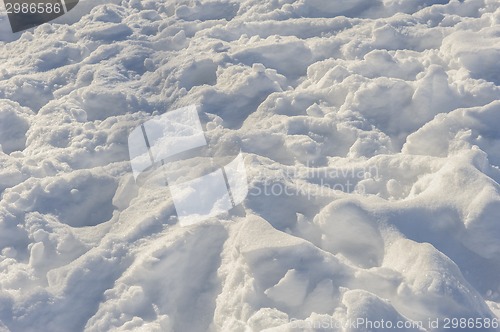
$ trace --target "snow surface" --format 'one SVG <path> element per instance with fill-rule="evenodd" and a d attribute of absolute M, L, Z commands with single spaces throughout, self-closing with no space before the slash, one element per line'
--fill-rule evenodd
<path fill-rule="evenodd" d="M 10 34 L 4 12 L 0 16 L 0 234 L 0 331 L 315 331 L 314 324 L 334 322 L 347 323 L 358 318 L 392 321 L 424 321 L 436 318 L 493 318 L 500 314 L 500 8 L 499 0 L 205 0 L 201 1 L 83 0 L 72 12 L 57 21 L 23 33 Z M 132 130 L 152 116 L 193 104 L 199 104 L 206 121 L 206 138 L 221 151 L 237 143 L 245 155 L 250 192 L 239 210 L 186 228 L 178 224 L 173 202 L 167 188 L 136 185 L 130 166 L 127 139 Z M 330 325 L 332 331 L 364 331 L 360 328 L 336 328 Z"/>

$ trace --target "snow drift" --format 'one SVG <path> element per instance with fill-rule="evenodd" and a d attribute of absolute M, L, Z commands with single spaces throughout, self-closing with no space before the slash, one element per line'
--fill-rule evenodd
<path fill-rule="evenodd" d="M 299 0 L 110 1 L 84 0 L 66 17 L 18 35 L 4 29 L 5 13 L 0 18 L 0 331 L 312 331 L 323 325 L 334 331 L 363 331 L 347 324 L 358 319 L 406 324 L 409 331 L 430 330 L 429 321 L 439 317 L 442 331 L 445 317 L 495 321 L 500 311 L 500 68 L 500 4 L 495 0 L 357 0 L 353 1 Z M 222 151 L 235 144 L 244 152 L 250 192 L 237 213 L 225 214 L 186 228 L 179 225 L 169 188 L 136 185 L 129 162 L 128 135 L 134 128 L 156 115 L 192 104 L 200 105 L 209 143 Z M 498 330 L 493 325 L 479 330 Z"/>

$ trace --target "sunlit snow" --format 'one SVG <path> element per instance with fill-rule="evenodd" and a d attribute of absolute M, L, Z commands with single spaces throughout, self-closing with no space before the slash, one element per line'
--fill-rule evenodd
<path fill-rule="evenodd" d="M 482 324 L 478 331 L 498 331 L 500 310 L 500 6 L 499 0 L 165 0 L 82 0 L 67 16 L 22 33 L 12 34 L 2 7 L 0 21 L 0 331 L 24 332 L 111 331 L 368 331 L 367 326 L 352 326 L 356 321 L 401 323 L 408 327 L 392 331 L 449 331 L 444 324 L 454 318 Z M 216 157 L 243 155 L 249 191 L 242 203 L 235 209 L 186 226 L 179 223 L 171 189 L 153 176 L 141 182 L 135 180 L 129 156 L 129 135 L 145 121 L 189 105 L 198 105 L 207 144 Z M 193 179 L 213 170 L 199 158 L 175 168 L 172 177 Z M 370 331 L 390 331 L 386 324 Z M 439 318 L 439 327 L 429 325 Z"/>

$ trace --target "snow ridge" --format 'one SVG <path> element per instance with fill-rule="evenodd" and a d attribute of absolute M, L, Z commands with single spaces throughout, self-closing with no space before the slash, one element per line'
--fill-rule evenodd
<path fill-rule="evenodd" d="M 5 29 L 6 15 L 0 16 L 0 331 L 273 331 L 314 330 L 323 323 L 333 331 L 361 331 L 343 325 L 359 319 L 425 323 L 414 331 L 430 330 L 429 319 L 448 317 L 494 319 L 500 312 L 500 184 L 500 40 L 500 5 L 497 0 L 279 0 L 121 1 L 83 0 L 68 16 L 15 36 Z M 182 227 L 176 223 L 175 210 L 168 188 L 137 186 L 131 173 L 127 143 L 129 131 L 153 116 L 191 104 L 199 105 L 205 121 L 207 139 L 222 151 L 237 143 L 244 153 L 251 191 L 237 214 L 227 214 L 198 225 Z"/>

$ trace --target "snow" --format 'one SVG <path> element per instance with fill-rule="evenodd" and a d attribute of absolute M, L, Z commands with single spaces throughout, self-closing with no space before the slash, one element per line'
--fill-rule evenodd
<path fill-rule="evenodd" d="M 177 0 L 173 1 L 83 0 L 69 13 L 52 22 L 21 33 L 11 33 L 5 12 L 0 14 L 0 331 L 320 331 L 386 331 L 390 329 L 349 326 L 354 321 L 424 323 L 407 331 L 445 331 L 444 318 L 499 319 L 500 315 L 500 68 L 500 3 L 496 0 L 275 0 Z M 197 146 L 208 144 L 198 157 L 165 164 L 163 174 L 136 175 L 134 156 L 143 154 L 147 147 L 134 145 L 134 129 L 148 127 L 160 142 L 170 112 L 191 109 L 195 105 L 203 127 Z M 233 201 L 220 199 L 220 178 L 229 181 Z M 197 208 L 210 217 L 200 222 L 182 213 Z M 180 141 L 187 123 L 178 119 Z M 187 198 L 203 194 L 208 199 L 202 202 Z M 442 325 L 432 329 L 429 323 L 439 318 Z M 209 151 L 217 165 L 206 164 Z M 234 210 L 221 213 L 242 200 Z"/>

